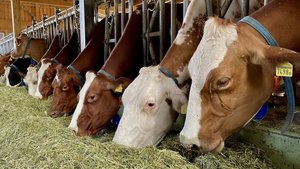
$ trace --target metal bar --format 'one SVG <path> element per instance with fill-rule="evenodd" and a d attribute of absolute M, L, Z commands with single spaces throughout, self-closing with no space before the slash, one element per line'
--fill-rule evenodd
<path fill-rule="evenodd" d="M 176 20 L 177 16 L 175 15 L 177 15 L 177 11 L 176 0 L 171 0 L 171 42 L 173 42 L 176 36 Z"/>
<path fill-rule="evenodd" d="M 184 17 L 187 11 L 188 6 L 189 4 L 189 0 L 184 0 L 183 3 L 183 17 Z"/>
<path fill-rule="evenodd" d="M 160 0 L 160 17 L 159 21 L 160 33 L 160 60 L 162 60 L 164 55 L 165 41 L 165 0 Z"/>
<path fill-rule="evenodd" d="M 67 36 L 66 32 L 67 28 L 66 22 L 67 22 L 66 18 L 64 18 L 63 23 L 64 23 L 63 26 L 63 41 L 65 45 L 67 42 L 67 37 L 65 36 Z"/>
<path fill-rule="evenodd" d="M 148 35 L 149 31 L 148 33 L 148 19 L 147 21 L 148 15 L 148 4 L 147 0 L 143 0 L 142 5 L 142 9 L 143 25 L 143 57 L 144 55 L 143 64 L 145 66 L 147 66 L 148 50 L 148 40 L 149 36 Z"/>
<path fill-rule="evenodd" d="M 268 4 L 269 2 L 269 0 L 264 0 L 264 5 Z"/>
<path fill-rule="evenodd" d="M 125 26 L 125 11 L 126 13 L 125 9 L 126 7 L 125 0 L 121 0 L 121 33 L 123 33 Z"/>
<path fill-rule="evenodd" d="M 223 17 L 227 14 L 226 13 L 228 10 L 232 2 L 232 0 L 225 0 L 225 1 L 222 6 L 221 8 L 220 15 L 221 18 L 225 18 Z"/>
<path fill-rule="evenodd" d="M 133 11 L 133 0 L 129 0 L 128 3 L 128 9 L 129 17 L 130 17 Z"/>
<path fill-rule="evenodd" d="M 242 0 L 241 15 L 242 18 L 248 15 L 249 15 L 249 0 Z"/>
<path fill-rule="evenodd" d="M 213 16 L 213 10 L 212 5 L 212 3 L 213 5 L 212 0 L 205 0 L 206 8 L 207 17 L 208 16 Z"/>
<path fill-rule="evenodd" d="M 118 41 L 120 36 L 120 30 L 119 32 L 120 25 L 119 27 L 120 23 L 119 25 L 120 21 L 119 23 L 120 18 L 119 20 L 118 7 L 118 0 L 114 0 L 114 37 L 116 41 L 115 45 Z"/>
<path fill-rule="evenodd" d="M 71 36 L 74 32 L 74 16 L 73 14 L 70 18 L 70 24 L 71 34 L 70 34 Z"/>
<path fill-rule="evenodd" d="M 109 17 L 110 13 L 109 15 L 110 7 L 110 1 L 106 1 L 105 4 L 105 38 L 104 53 L 104 60 L 105 62 L 108 57 L 109 39 L 110 37 L 109 32 L 109 23 L 108 25 L 109 19 Z"/>

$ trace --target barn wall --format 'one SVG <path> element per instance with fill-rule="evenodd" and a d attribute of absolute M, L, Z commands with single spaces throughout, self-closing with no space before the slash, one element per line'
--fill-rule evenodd
<path fill-rule="evenodd" d="M 42 0 L 44 1 L 38 0 L 29 0 L 27 1 L 20 1 L 21 13 L 21 28 L 23 29 L 27 27 L 32 25 L 32 18 L 35 18 L 37 22 L 41 21 L 42 19 L 42 15 L 45 15 L 50 16 L 54 15 L 55 8 L 58 8 L 62 10 L 71 7 L 73 3 L 73 0 Z M 1 0 L 0 3 L 0 35 L 4 33 L 6 35 L 12 32 L 12 26 L 11 9 L 10 0 Z"/>

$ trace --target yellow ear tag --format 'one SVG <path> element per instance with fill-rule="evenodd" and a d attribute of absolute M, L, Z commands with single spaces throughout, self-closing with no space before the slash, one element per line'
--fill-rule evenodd
<path fill-rule="evenodd" d="M 186 114 L 187 112 L 187 102 L 185 105 L 184 103 L 181 107 L 180 114 Z"/>
<path fill-rule="evenodd" d="M 283 63 L 282 63 L 276 66 L 276 76 L 291 77 L 293 76 L 293 65 L 291 63 L 287 62 Z"/>
<path fill-rule="evenodd" d="M 115 88 L 114 92 L 118 93 L 122 93 L 123 89 L 122 85 L 121 84 Z"/>

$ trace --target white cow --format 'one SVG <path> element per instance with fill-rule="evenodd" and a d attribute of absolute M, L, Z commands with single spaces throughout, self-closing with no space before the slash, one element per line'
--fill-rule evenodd
<path fill-rule="evenodd" d="M 31 66 L 26 69 L 28 70 L 23 80 L 27 85 L 28 87 L 28 94 L 34 97 L 35 95 L 35 94 L 37 87 L 37 82 L 38 78 L 37 69 L 36 67 Z"/>

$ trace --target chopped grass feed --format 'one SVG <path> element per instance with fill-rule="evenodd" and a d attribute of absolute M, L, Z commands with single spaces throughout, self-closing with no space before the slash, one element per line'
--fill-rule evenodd
<path fill-rule="evenodd" d="M 242 143 L 235 139 L 230 139 L 222 153 L 201 155 L 195 150 L 187 151 L 180 145 L 177 134 L 170 133 L 163 142 L 157 147 L 137 148 L 128 148 L 111 142 L 114 133 L 114 129 L 109 129 L 100 135 L 93 137 L 78 137 L 67 127 L 72 117 L 68 117 L 50 118 L 46 113 L 49 107 L 51 99 L 47 101 L 40 101 L 35 99 L 28 95 L 26 89 L 22 87 L 18 88 L 10 88 L 2 85 L 0 88 L 0 168 L 106 168 L 136 168 L 140 169 L 145 168 L 149 169 L 168 168 L 249 168 L 274 168 L 270 162 L 265 156 L 264 152 L 252 145 Z"/>

